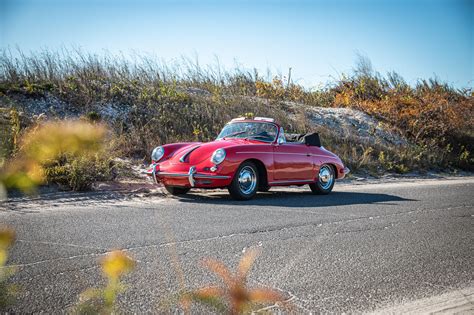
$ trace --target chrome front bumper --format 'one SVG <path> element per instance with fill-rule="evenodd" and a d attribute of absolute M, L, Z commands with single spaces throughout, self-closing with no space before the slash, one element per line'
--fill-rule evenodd
<path fill-rule="evenodd" d="M 182 173 L 166 172 L 156 171 L 156 165 L 150 165 L 152 171 L 143 171 L 148 175 L 152 176 L 155 183 L 159 183 L 157 177 L 187 177 L 190 185 L 194 188 L 197 179 L 229 179 L 231 176 L 221 175 L 215 175 L 196 173 L 196 166 L 191 166 L 188 173 Z"/>

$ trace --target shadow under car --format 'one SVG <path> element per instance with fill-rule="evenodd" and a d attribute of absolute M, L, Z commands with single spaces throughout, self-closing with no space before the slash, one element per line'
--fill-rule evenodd
<path fill-rule="evenodd" d="M 351 205 L 364 204 L 369 204 L 406 201 L 416 201 L 413 199 L 409 199 L 393 195 L 381 193 L 353 192 L 333 192 L 328 195 L 315 195 L 310 192 L 294 192 L 276 191 L 257 194 L 254 199 L 246 201 L 236 201 L 230 198 L 226 191 L 198 194 L 192 192 L 175 198 L 179 201 L 184 202 L 216 204 L 243 206 L 253 205 L 290 207 L 302 208 L 307 207 L 325 207 Z"/>

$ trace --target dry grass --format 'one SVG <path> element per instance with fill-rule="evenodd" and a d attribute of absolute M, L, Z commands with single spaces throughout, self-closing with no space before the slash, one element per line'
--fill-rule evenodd
<path fill-rule="evenodd" d="M 387 170 L 402 172 L 413 170 L 435 168 L 456 168 L 473 169 L 473 121 L 474 113 L 472 89 L 458 90 L 436 80 L 423 80 L 410 87 L 397 73 L 390 73 L 385 77 L 373 71 L 368 60 L 361 57 L 353 73 L 316 90 L 308 90 L 281 76 L 263 76 L 255 70 L 251 71 L 241 69 L 225 70 L 217 63 L 213 66 L 202 66 L 196 61 L 184 58 L 174 64 L 167 64 L 147 56 L 96 55 L 77 50 L 64 50 L 60 52 L 44 51 L 34 55 L 14 54 L 5 49 L 0 55 L 0 100 L 7 104 L 14 104 L 29 99 L 52 95 L 66 103 L 70 108 L 92 120 L 103 120 L 97 109 L 108 104 L 117 104 L 128 111 L 127 121 L 108 119 L 106 122 L 114 132 L 116 145 L 121 148 L 120 155 L 146 157 L 156 144 L 178 141 L 207 141 L 213 139 L 225 122 L 235 117 L 249 112 L 256 115 L 276 117 L 289 132 L 304 132 L 309 127 L 304 123 L 305 113 L 301 114 L 296 122 L 289 118 L 285 102 L 294 101 L 310 106 L 343 107 L 354 107 L 378 118 L 388 125 L 398 128 L 415 145 L 404 148 L 369 145 L 360 141 L 356 136 L 350 139 L 337 139 L 330 130 L 323 131 L 325 146 L 330 147 L 354 168 L 367 169 L 377 172 Z"/>
<path fill-rule="evenodd" d="M 454 166 L 472 169 L 474 161 L 472 155 L 474 148 L 474 106 L 473 93 L 472 89 L 457 90 L 434 79 L 418 81 L 414 87 L 409 86 L 403 78 L 396 73 L 391 73 L 385 78 L 373 70 L 369 60 L 361 57 L 352 77 L 342 78 L 333 89 L 335 95 L 334 106 L 354 107 L 391 124 L 403 131 L 405 136 L 417 145 L 427 165 L 440 166 Z"/>

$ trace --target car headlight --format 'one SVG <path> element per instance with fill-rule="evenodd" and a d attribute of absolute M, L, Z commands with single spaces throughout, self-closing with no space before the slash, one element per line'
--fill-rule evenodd
<path fill-rule="evenodd" d="M 211 162 L 217 165 L 223 162 L 226 156 L 226 153 L 224 149 L 218 149 L 212 154 L 211 161 Z"/>
<path fill-rule="evenodd" d="M 158 146 L 152 151 L 151 158 L 154 161 L 158 161 L 162 158 L 164 154 L 164 150 L 162 146 Z"/>

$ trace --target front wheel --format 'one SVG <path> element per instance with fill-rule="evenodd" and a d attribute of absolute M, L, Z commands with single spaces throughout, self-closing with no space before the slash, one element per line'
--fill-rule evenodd
<path fill-rule="evenodd" d="M 309 184 L 309 185 L 311 189 L 314 194 L 324 195 L 328 194 L 332 191 L 335 181 L 335 175 L 334 168 L 329 165 L 325 164 L 320 167 L 320 168 L 317 181 L 315 183 Z"/>
<path fill-rule="evenodd" d="M 257 192 L 258 186 L 258 173 L 255 164 L 249 161 L 250 162 L 245 162 L 240 165 L 235 174 L 231 184 L 228 188 L 230 194 L 233 199 L 240 200 L 248 200 L 254 197 Z"/>
<path fill-rule="evenodd" d="M 169 186 L 165 186 L 165 189 L 172 195 L 176 196 L 186 194 L 188 191 L 189 193 L 190 188 L 182 187 Z"/>

